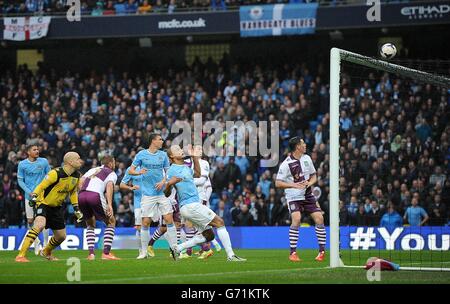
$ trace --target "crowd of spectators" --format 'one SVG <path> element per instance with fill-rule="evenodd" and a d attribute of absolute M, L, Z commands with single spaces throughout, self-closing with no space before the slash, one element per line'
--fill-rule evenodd
<path fill-rule="evenodd" d="M 329 87 L 324 65 L 309 69 L 306 63 L 294 63 L 271 67 L 262 65 L 244 65 L 233 63 L 228 55 L 220 63 L 195 61 L 191 67 L 180 70 L 169 69 L 164 75 L 118 73 L 111 69 L 103 74 L 94 72 L 85 76 L 43 68 L 34 74 L 25 66 L 0 74 L 0 179 L 0 225 L 24 225 L 23 202 L 17 183 L 17 163 L 26 157 L 24 146 L 35 142 L 41 146 L 42 156 L 47 158 L 52 167 L 60 166 L 64 153 L 70 150 L 78 152 L 84 161 L 83 172 L 99 164 L 98 159 L 108 153 L 117 159 L 116 172 L 120 180 L 139 148 L 149 146 L 146 137 L 151 132 L 159 131 L 169 146 L 174 136 L 170 131 L 173 125 L 183 121 L 191 121 L 193 113 L 202 113 L 203 121 L 280 121 L 280 163 L 286 156 L 288 139 L 296 135 L 304 138 L 317 171 L 318 181 L 314 188 L 328 224 L 329 200 Z M 362 225 L 377 226 L 381 223 L 440 225 L 448 224 L 450 185 L 448 177 L 450 153 L 448 116 L 449 92 L 367 69 L 365 79 L 353 78 L 348 74 L 342 73 L 340 136 L 340 225 Z M 248 147 L 235 149 L 235 157 L 226 153 L 228 145 L 218 143 L 222 152 L 217 156 L 209 158 L 213 191 L 211 206 L 230 226 L 273 225 L 290 225 L 289 213 L 282 191 L 273 188 L 278 167 L 268 167 L 262 156 L 249 156 Z M 114 198 L 118 226 L 133 226 L 133 194 L 119 191 L 117 186 Z M 68 223 L 73 224 L 73 210 L 67 206 Z M 305 224 L 311 221 L 304 217 Z"/>
<path fill-rule="evenodd" d="M 138 14 L 165 12 L 172 13 L 176 11 L 223 10 L 236 9 L 242 5 L 268 4 L 307 3 L 318 2 L 322 5 L 332 5 L 353 4 L 357 3 L 365 5 L 365 1 L 361 0 L 80 0 L 81 6 L 81 13 L 84 15 L 92 15 L 96 16 L 107 15 L 115 15 Z M 0 13 L 5 14 L 36 14 L 44 13 L 48 14 L 57 13 L 66 13 L 69 7 L 66 3 L 70 2 L 66 0 L 11 0 L 13 1 L 0 0 Z M 404 0 L 383 0 L 380 2 L 399 2 Z"/>

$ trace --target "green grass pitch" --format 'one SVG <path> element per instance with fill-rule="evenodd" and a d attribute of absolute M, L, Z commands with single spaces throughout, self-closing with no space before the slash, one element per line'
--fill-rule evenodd
<path fill-rule="evenodd" d="M 78 257 L 81 262 L 81 281 L 75 283 L 104 283 L 108 284 L 125 283 L 131 283 L 200 284 L 208 283 L 215 284 L 225 284 L 256 283 L 273 284 L 285 283 L 289 284 L 312 283 L 366 283 L 370 284 L 397 283 L 416 283 L 437 284 L 450 283 L 450 272 L 405 271 L 389 272 L 381 272 L 381 282 L 369 282 L 366 277 L 366 270 L 357 268 L 344 268 L 330 269 L 328 257 L 323 263 L 314 261 L 317 250 L 299 250 L 299 255 L 303 261 L 298 263 L 293 263 L 288 260 L 288 250 L 236 250 L 237 254 L 249 260 L 243 263 L 227 263 L 224 250 L 215 254 L 206 260 L 200 260 L 195 257 L 174 262 L 169 256 L 168 250 L 158 249 L 154 258 L 143 260 L 136 260 L 137 250 L 115 250 L 115 254 L 123 260 L 117 261 L 107 261 L 101 260 L 101 251 L 97 251 L 97 261 L 86 261 L 87 251 L 55 251 L 55 255 L 62 260 L 50 262 L 29 252 L 28 257 L 31 263 L 17 263 L 13 260 L 18 251 L 6 251 L 0 252 L 0 283 L 19 283 L 23 284 L 36 283 L 69 283 L 66 276 L 68 270 L 67 259 L 71 257 Z M 431 256 L 415 252 L 390 253 L 377 251 L 367 252 L 356 252 L 344 251 L 342 257 L 346 263 L 356 265 L 363 265 L 368 256 L 382 256 L 387 258 L 391 257 L 394 262 L 402 261 L 401 266 L 423 266 L 450 267 L 450 252 L 435 253 Z"/>

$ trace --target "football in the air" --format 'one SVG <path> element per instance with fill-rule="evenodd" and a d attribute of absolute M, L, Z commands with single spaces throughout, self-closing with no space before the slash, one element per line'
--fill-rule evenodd
<path fill-rule="evenodd" d="M 381 56 L 385 59 L 391 59 L 396 55 L 397 51 L 397 50 L 394 44 L 390 43 L 387 43 L 381 46 L 380 51 Z"/>

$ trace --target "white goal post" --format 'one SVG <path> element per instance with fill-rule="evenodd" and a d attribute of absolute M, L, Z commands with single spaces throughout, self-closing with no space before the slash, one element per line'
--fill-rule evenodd
<path fill-rule="evenodd" d="M 330 267 L 334 268 L 344 266 L 340 259 L 339 222 L 339 120 L 340 71 L 341 66 L 341 61 L 346 61 L 368 67 L 404 76 L 426 83 L 449 89 L 450 89 L 450 79 L 442 76 L 436 75 L 394 64 L 337 48 L 332 48 L 330 54 L 330 150 L 330 210 L 329 214 L 330 218 Z M 404 270 L 425 270 L 423 267 L 403 267 Z M 426 270 L 434 270 L 428 268 Z M 440 271 L 444 270 L 441 267 Z"/>

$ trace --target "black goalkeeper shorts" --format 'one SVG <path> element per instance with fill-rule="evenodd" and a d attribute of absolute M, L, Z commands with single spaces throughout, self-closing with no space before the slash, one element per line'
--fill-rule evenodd
<path fill-rule="evenodd" d="M 41 216 L 45 217 L 46 219 L 46 224 L 45 229 L 60 230 L 65 229 L 64 210 L 62 206 L 56 207 L 51 207 L 47 205 L 43 204 L 40 204 L 36 209 L 36 217 Z"/>

